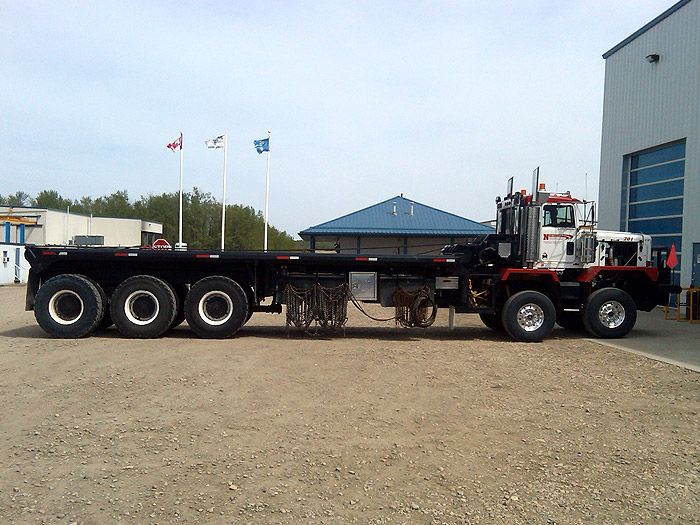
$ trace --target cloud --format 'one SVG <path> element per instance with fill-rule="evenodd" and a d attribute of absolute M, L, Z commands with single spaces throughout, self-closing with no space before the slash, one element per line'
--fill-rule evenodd
<path fill-rule="evenodd" d="M 626 2 L 397 2 L 145 3 L 131 2 L 6 4 L 1 19 L 0 73 L 4 79 L 0 101 L 0 145 L 3 193 L 54 188 L 71 197 L 127 189 L 132 196 L 174 190 L 178 179 L 177 159 L 164 147 L 181 129 L 185 135 L 185 183 L 220 195 L 221 154 L 205 149 L 202 141 L 225 131 L 229 133 L 229 200 L 263 208 L 265 160 L 254 152 L 252 141 L 272 129 L 271 223 L 293 232 L 402 192 L 417 200 L 479 220 L 493 217 L 493 200 L 513 174 L 525 185 L 531 169 L 540 164 L 545 181 L 582 193 L 584 173 L 589 172 L 589 197 L 594 196 L 599 163 L 603 68 L 600 54 L 669 6 L 664 1 Z"/>

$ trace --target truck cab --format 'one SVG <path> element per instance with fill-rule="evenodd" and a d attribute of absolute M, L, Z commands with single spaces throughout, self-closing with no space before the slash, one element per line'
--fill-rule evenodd
<path fill-rule="evenodd" d="M 580 220 L 578 205 L 582 205 L 582 202 L 568 195 L 551 195 L 542 206 L 540 242 L 540 260 L 536 266 L 544 268 L 565 268 L 582 266 L 580 254 L 577 254 L 576 245 L 579 235 Z"/>
<path fill-rule="evenodd" d="M 535 263 L 534 267 L 558 270 L 596 266 L 604 267 L 647 266 L 651 261 L 651 236 L 638 233 L 609 231 L 595 229 L 591 209 L 587 207 L 587 203 L 573 197 L 568 193 L 563 194 L 551 194 L 541 208 L 541 215 L 539 260 Z"/>

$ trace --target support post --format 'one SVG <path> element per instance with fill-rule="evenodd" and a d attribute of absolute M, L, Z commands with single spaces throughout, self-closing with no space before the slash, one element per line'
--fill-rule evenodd
<path fill-rule="evenodd" d="M 65 245 L 69 245 L 70 220 L 70 207 L 68 204 L 66 212 L 65 233 Z"/>
<path fill-rule="evenodd" d="M 454 305 L 449 307 L 448 322 L 448 327 L 451 332 L 455 329 L 455 309 Z"/>
<path fill-rule="evenodd" d="M 180 136 L 180 166 L 179 189 L 179 210 L 178 233 L 178 246 L 182 248 L 183 236 L 183 136 L 181 131 Z"/>
<path fill-rule="evenodd" d="M 271 133 L 268 129 L 267 140 L 268 138 L 267 163 L 266 182 L 265 203 L 264 226 L 264 251 L 267 252 L 268 248 L 268 222 L 269 200 L 269 191 L 270 169 L 270 137 Z"/>
<path fill-rule="evenodd" d="M 227 154 L 227 134 L 224 134 L 224 155 L 223 178 L 222 203 L 222 211 L 221 234 L 221 251 L 224 251 L 225 245 L 225 221 L 226 199 L 226 176 Z"/>

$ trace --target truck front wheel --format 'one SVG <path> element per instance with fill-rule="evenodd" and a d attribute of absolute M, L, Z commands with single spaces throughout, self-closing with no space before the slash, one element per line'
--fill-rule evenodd
<path fill-rule="evenodd" d="M 131 338 L 153 338 L 161 336 L 172 324 L 176 314 L 177 305 L 175 295 L 171 287 L 160 279 L 147 275 L 142 275 L 127 278 L 116 288 L 111 298 L 110 305 L 111 318 L 121 334 Z"/>
<path fill-rule="evenodd" d="M 603 288 L 593 293 L 588 297 L 584 311 L 583 320 L 586 331 L 595 337 L 604 338 L 621 338 L 628 334 L 636 324 L 637 311 L 635 302 L 627 292 L 616 288 Z"/>
<path fill-rule="evenodd" d="M 514 340 L 526 342 L 537 342 L 542 340 L 550 334 L 554 326 L 556 315 L 556 310 L 551 300 L 544 294 L 534 291 L 523 291 L 515 294 L 506 301 L 503 308 L 501 320 L 506 331 Z"/>
<path fill-rule="evenodd" d="M 221 276 L 203 278 L 192 286 L 185 300 L 184 311 L 189 326 L 199 337 L 220 339 L 230 337 L 238 331 L 246 321 L 249 311 L 248 301 L 245 292 L 239 284 L 229 278 Z"/>
<path fill-rule="evenodd" d="M 53 337 L 64 338 L 78 338 L 86 336 L 95 329 L 103 317 L 103 301 L 100 293 L 94 284 L 86 278 L 80 275 L 69 274 L 56 276 L 48 280 L 40 287 L 35 299 L 34 312 L 36 320 L 43 330 Z"/>

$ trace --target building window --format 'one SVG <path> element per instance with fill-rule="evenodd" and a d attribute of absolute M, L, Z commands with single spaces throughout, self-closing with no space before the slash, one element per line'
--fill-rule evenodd
<path fill-rule="evenodd" d="M 159 234 L 152 232 L 150 232 L 142 231 L 141 236 L 141 245 L 144 246 L 149 246 L 153 244 L 153 242 L 159 238 Z"/>
<path fill-rule="evenodd" d="M 668 248 L 674 243 L 679 254 L 681 249 L 685 156 L 685 140 L 680 141 L 627 155 L 623 159 L 622 193 L 621 202 L 621 230 L 648 234 L 652 236 L 654 250 Z"/>

